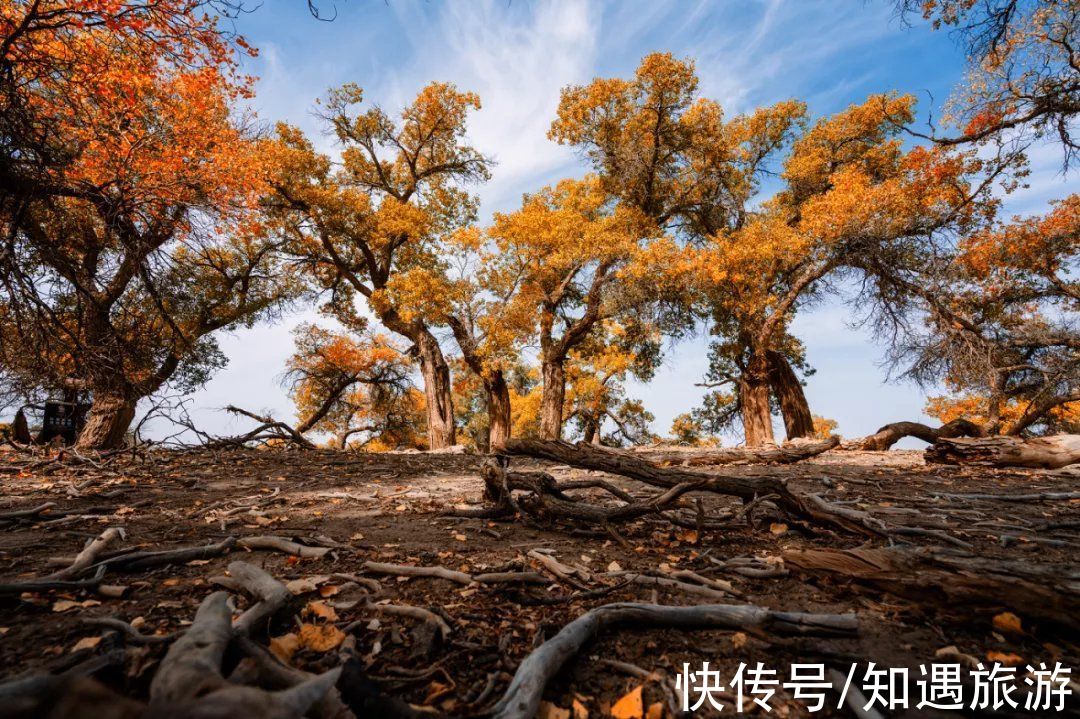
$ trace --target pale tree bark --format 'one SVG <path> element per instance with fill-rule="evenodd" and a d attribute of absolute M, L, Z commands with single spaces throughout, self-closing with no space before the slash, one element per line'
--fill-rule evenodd
<path fill-rule="evenodd" d="M 112 449 L 124 446 L 127 431 L 135 415 L 137 399 L 127 394 L 113 390 L 94 391 L 92 405 L 88 415 L 87 422 L 79 435 L 76 445 L 78 449 Z"/>
<path fill-rule="evenodd" d="M 814 431 L 812 415 L 802 385 L 786 357 L 781 353 L 770 350 L 768 354 L 772 390 L 779 403 L 785 426 L 786 436 L 788 440 L 813 436 Z"/>

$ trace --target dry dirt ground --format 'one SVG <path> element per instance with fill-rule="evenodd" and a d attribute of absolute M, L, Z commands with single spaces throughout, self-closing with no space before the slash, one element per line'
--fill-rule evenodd
<path fill-rule="evenodd" d="M 821 661 L 845 670 L 851 661 L 910 667 L 933 662 L 943 648 L 978 659 L 1009 654 L 1024 662 L 1055 661 L 1080 669 L 1076 637 L 1024 620 L 1020 634 L 993 626 L 994 611 L 914 603 L 848 582 L 807 575 L 778 561 L 784 551 L 800 548 L 852 548 L 867 544 L 867 538 L 763 521 L 698 534 L 652 518 L 621 527 L 617 538 L 590 530 L 443 516 L 447 508 L 475 506 L 481 501 L 480 458 L 466 455 L 402 454 L 346 454 L 328 451 L 240 450 L 214 452 L 203 450 L 114 457 L 102 464 L 43 464 L 17 472 L 14 454 L 0 455 L 0 514 L 53 501 L 53 509 L 29 519 L 0 520 L 0 583 L 22 582 L 57 571 L 106 527 L 123 527 L 126 537 L 113 551 L 170 549 L 218 542 L 229 536 L 276 536 L 333 547 L 322 558 L 297 558 L 280 552 L 235 550 L 223 556 L 156 568 L 108 573 L 106 583 L 127 587 L 118 597 L 87 590 L 0 595 L 0 674 L 8 678 L 36 670 L 58 671 L 126 643 L 123 635 L 85 622 L 90 617 L 113 617 L 135 623 L 145 635 L 168 635 L 182 631 L 229 562 L 241 557 L 285 581 L 312 578 L 321 591 L 298 595 L 294 615 L 313 599 L 333 608 L 329 617 L 303 619 L 348 630 L 344 647 L 358 656 L 381 690 L 442 715 L 478 715 L 501 695 L 518 664 L 533 648 L 590 608 L 619 600 L 691 605 L 716 600 L 597 576 L 612 569 L 669 572 L 686 569 L 732 584 L 739 597 L 728 601 L 784 610 L 859 614 L 859 635 L 850 639 L 794 639 L 729 631 L 685 631 L 630 628 L 605 634 L 569 663 L 544 694 L 554 707 L 578 706 L 601 718 L 621 696 L 644 683 L 644 705 L 670 700 L 670 684 L 634 675 L 633 667 L 674 677 L 686 662 L 708 661 L 728 677 L 740 661 L 784 669 L 792 662 Z M 1079 569 L 1080 499 L 1010 500 L 947 497 L 943 494 L 1077 492 L 1077 474 L 926 466 L 919 452 L 858 453 L 834 451 L 795 465 L 724 467 L 725 473 L 783 475 L 796 491 L 813 492 L 900 524 L 938 527 L 972 546 L 975 555 Z M 365 569 L 364 561 L 444 567 L 473 574 L 505 568 L 540 569 L 528 552 L 543 549 L 564 564 L 581 566 L 589 579 L 541 586 L 463 585 L 440 579 L 383 576 Z M 356 598 L 358 587 L 342 574 L 378 579 L 382 589 L 374 600 L 429 608 L 444 616 L 452 631 L 445 642 L 428 642 L 414 619 L 377 614 Z M 169 642 L 129 647 L 126 662 L 97 676 L 122 694 L 141 698 Z M 324 652 L 302 647 L 290 656 L 292 664 L 316 672 L 340 662 L 340 647 Z M 595 473 L 514 458 L 512 467 L 544 467 L 560 479 L 582 479 Z M 771 703 L 776 716 L 809 716 L 782 688 Z M 717 561 L 752 557 L 768 577 L 748 577 Z M 703 508 L 709 513 L 738 504 L 737 500 L 710 495 Z M 295 615 L 268 628 L 270 637 L 296 632 Z M 939 537 L 913 535 L 912 545 L 942 545 Z M 614 476 L 611 480 L 635 494 L 645 487 Z M 816 716 L 845 715 L 832 700 Z M 604 503 L 610 496 L 586 489 L 578 494 Z"/>

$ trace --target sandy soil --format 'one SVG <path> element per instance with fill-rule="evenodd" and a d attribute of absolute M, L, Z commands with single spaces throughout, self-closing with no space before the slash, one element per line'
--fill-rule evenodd
<path fill-rule="evenodd" d="M 527 551 L 544 548 L 561 561 L 600 573 L 614 565 L 627 570 L 688 569 L 733 583 L 745 602 L 775 609 L 860 614 L 860 634 L 852 640 L 789 639 L 716 631 L 624 630 L 604 636 L 568 665 L 545 695 L 555 706 L 570 707 L 575 700 L 597 717 L 643 680 L 604 662 L 611 659 L 674 676 L 686 662 L 708 662 L 730 674 L 740 661 L 784 669 L 793 661 L 824 661 L 845 669 L 850 660 L 916 668 L 947 646 L 981 660 L 990 652 L 1080 666 L 1080 652 L 1070 638 L 1025 622 L 1023 634 L 1006 636 L 992 625 L 992 614 L 912 603 L 856 586 L 788 572 L 785 576 L 757 579 L 730 573 L 711 560 L 753 556 L 772 563 L 784 550 L 807 547 L 851 548 L 866 544 L 866 537 L 800 529 L 771 522 L 697 535 L 653 519 L 620 528 L 621 538 L 573 535 L 569 529 L 441 516 L 448 507 L 472 507 L 482 501 L 477 457 L 453 455 L 349 455 L 325 451 L 195 451 L 113 459 L 100 467 L 47 465 L 30 472 L 0 474 L 0 513 L 54 501 L 56 508 L 32 521 L 0 522 L 0 582 L 24 581 L 57 570 L 106 527 L 123 526 L 127 538 L 118 548 L 165 549 L 219 541 L 226 536 L 271 535 L 336 545 L 323 559 L 298 559 L 278 553 L 234 551 L 223 557 L 109 576 L 109 583 L 127 586 L 122 597 L 109 598 L 90 592 L 46 592 L 0 598 L 0 665 L 7 678 L 32 670 L 59 670 L 124 642 L 120 635 L 82 623 L 87 616 L 136 620 L 146 634 L 181 631 L 212 587 L 208 581 L 238 556 L 265 568 L 283 581 L 329 575 L 326 586 L 351 588 L 333 574 L 363 574 L 363 561 L 442 566 L 471 573 L 510 567 L 534 568 Z M 348 601 L 349 591 L 324 590 L 342 628 L 354 623 L 355 650 L 383 691 L 451 715 L 473 715 L 501 694 L 518 663 L 539 643 L 591 607 L 614 601 L 657 601 L 670 604 L 700 604 L 701 598 L 632 584 L 592 599 L 573 598 L 575 588 L 563 585 L 525 589 L 454 584 L 443 580 L 378 577 L 389 601 L 438 609 L 454 628 L 448 643 L 421 647 L 413 620 L 374 616 Z M 944 498 L 941 493 L 1071 492 L 1080 489 L 1076 474 L 926 466 L 917 451 L 881 453 L 831 452 L 798 465 L 725 467 L 725 474 L 783 476 L 797 491 L 816 492 L 897 523 L 937 526 L 972 546 L 975 554 L 1078 569 L 1080 500 L 1015 501 Z M 142 698 L 165 645 L 132 648 L 127 666 L 100 677 L 124 694 Z M 291 659 L 295 665 L 317 671 L 339 661 L 337 653 L 302 650 Z M 782 689 L 772 703 L 779 716 L 810 716 Z M 649 680 L 644 688 L 645 704 L 665 700 L 662 684 Z M 703 506 L 712 514 L 738 502 L 710 495 Z M 592 473 L 545 465 L 560 481 Z M 630 492 L 643 492 L 643 485 L 612 477 Z M 80 639 L 102 637 L 93 647 L 74 651 Z M 587 490 L 578 494 L 601 502 L 606 496 Z M 915 536 L 913 544 L 936 544 L 935 538 Z M 271 635 L 291 630 L 287 619 Z M 540 465 L 515 458 L 514 467 Z M 476 698 L 493 681 L 488 697 Z"/>

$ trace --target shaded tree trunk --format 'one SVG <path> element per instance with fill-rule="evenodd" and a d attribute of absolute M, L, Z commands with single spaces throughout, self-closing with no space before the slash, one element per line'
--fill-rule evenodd
<path fill-rule="evenodd" d="M 495 371 L 489 378 L 483 379 L 488 396 L 487 401 L 488 406 L 489 428 L 488 444 L 491 450 L 501 448 L 510 437 L 511 433 L 511 410 L 509 389 L 502 371 Z"/>
<path fill-rule="evenodd" d="M 454 416 L 450 370 L 437 340 L 431 332 L 421 328 L 416 337 L 416 348 L 424 384 L 427 416 L 429 449 L 439 449 L 454 445 L 456 441 L 456 432 Z"/>
<path fill-rule="evenodd" d="M 813 436 L 813 418 L 801 383 L 787 359 L 782 353 L 769 350 L 768 355 L 771 388 L 780 406 L 784 422 L 787 440 Z"/>
<path fill-rule="evenodd" d="M 560 439 L 561 435 L 565 394 L 565 376 L 564 359 L 560 357 L 556 359 L 544 358 L 542 362 L 542 381 L 543 379 L 541 406 L 541 437 L 545 439 Z"/>
<path fill-rule="evenodd" d="M 80 433 L 76 445 L 77 449 L 112 449 L 124 446 L 127 431 L 134 417 L 138 398 L 113 390 L 93 390 L 93 401 L 86 424 Z"/>
<path fill-rule="evenodd" d="M 772 425 L 769 398 L 769 381 L 768 362 L 765 354 L 754 354 L 739 380 L 739 397 L 744 428 L 745 442 L 747 446 L 754 447 L 775 443 Z"/>

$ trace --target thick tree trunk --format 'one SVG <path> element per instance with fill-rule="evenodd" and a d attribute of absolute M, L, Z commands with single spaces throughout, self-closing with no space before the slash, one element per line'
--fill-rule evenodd
<path fill-rule="evenodd" d="M 491 450 L 500 449 L 511 436 L 511 410 L 509 388 L 501 371 L 495 371 L 485 381 L 488 397 L 488 410 L 489 424 L 488 443 Z"/>
<path fill-rule="evenodd" d="M 960 418 L 953 420 L 938 428 L 933 428 L 917 422 L 898 422 L 883 426 L 873 435 L 843 443 L 840 449 L 870 451 L 886 451 L 902 438 L 911 436 L 932 444 L 940 439 L 966 436 L 975 437 L 985 436 L 985 429 L 968 420 Z"/>
<path fill-rule="evenodd" d="M 121 393 L 102 391 L 94 391 L 92 404 L 86 424 L 80 433 L 76 445 L 78 449 L 111 449 L 123 447 L 127 431 L 135 415 L 137 399 Z"/>
<path fill-rule="evenodd" d="M 813 434 L 813 418 L 802 385 L 786 357 L 778 351 L 768 351 L 768 358 L 772 390 L 779 403 L 785 426 L 787 440 L 809 437 Z"/>
<path fill-rule="evenodd" d="M 740 403 L 746 446 L 757 447 L 768 444 L 775 444 L 772 426 L 769 398 L 769 377 L 767 360 L 764 355 L 755 355 L 739 380 Z"/>
<path fill-rule="evenodd" d="M 1008 436 L 962 439 L 940 439 L 926 451 L 925 457 L 928 462 L 952 464 L 966 464 L 1004 467 L 1009 466 L 1056 469 L 1080 462 L 1080 435 L 1062 435 L 1025 439 Z"/>
<path fill-rule="evenodd" d="M 427 329 L 422 329 L 417 336 L 416 343 L 419 362 L 423 379 L 426 402 L 428 430 L 429 449 L 439 449 L 452 446 L 456 443 L 456 431 L 455 427 L 450 370 L 436 338 Z"/>
<path fill-rule="evenodd" d="M 560 358 L 544 358 L 542 364 L 542 377 L 543 383 L 541 405 L 541 436 L 545 439 L 560 439 L 562 430 L 563 410 L 565 395 L 565 382 L 564 359 Z"/>

